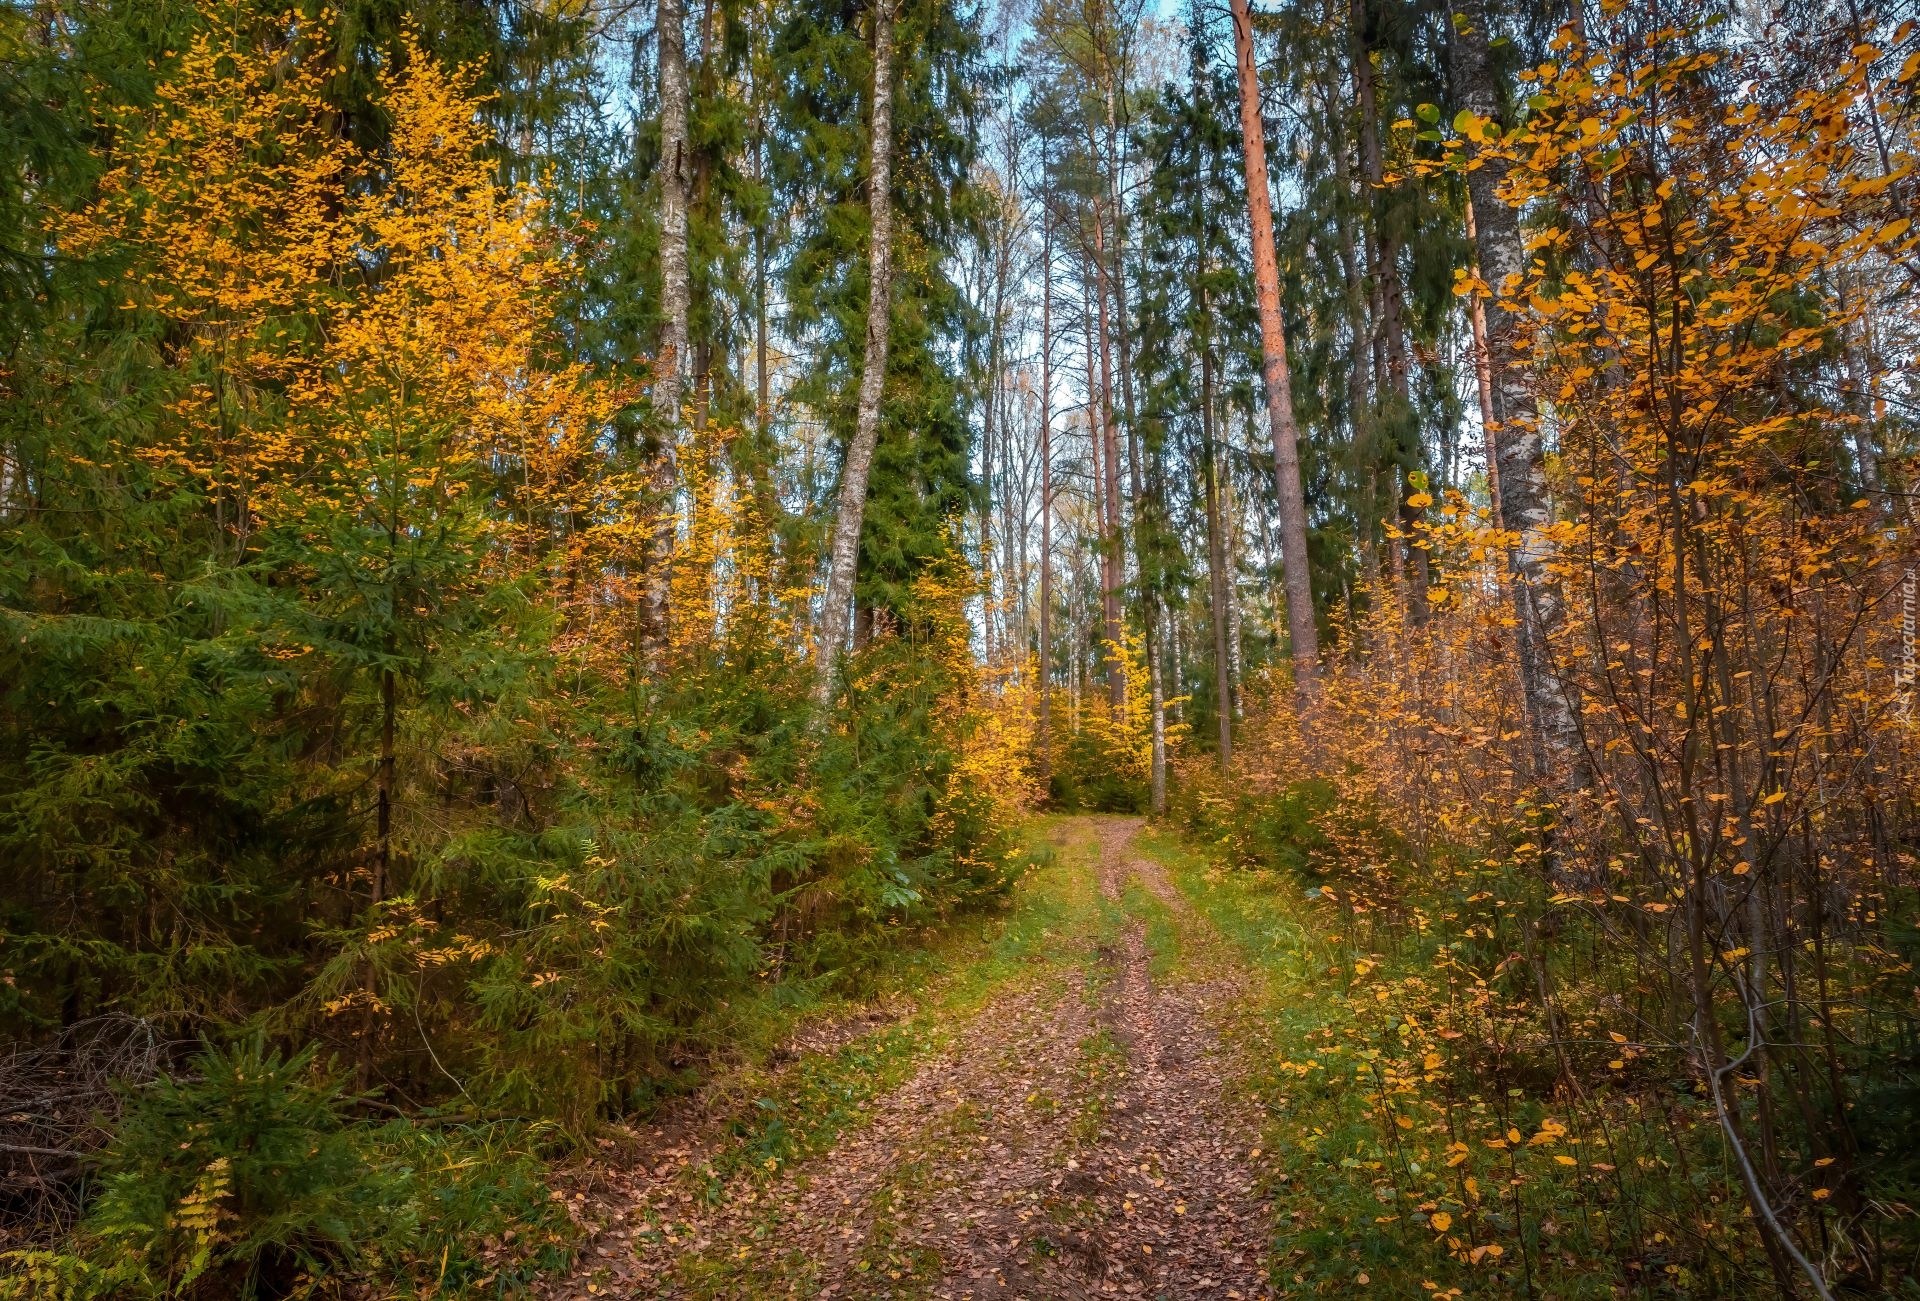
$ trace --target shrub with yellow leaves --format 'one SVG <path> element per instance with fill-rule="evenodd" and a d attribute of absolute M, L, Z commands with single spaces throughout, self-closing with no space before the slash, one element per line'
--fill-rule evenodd
<path fill-rule="evenodd" d="M 1718 1296 L 1768 1281 L 1784 1291 L 1898 1274 L 1897 1223 L 1875 1208 L 1913 1174 L 1900 1036 L 1911 1015 L 1914 750 L 1902 708 L 1900 586 L 1913 558 L 1890 370 L 1920 336 L 1910 268 L 1920 240 L 1903 199 L 1920 159 L 1910 102 L 1920 65 L 1859 45 L 1815 82 L 1762 95 L 1756 53 L 1712 48 L 1694 28 L 1643 31 L 1629 10 L 1610 5 L 1585 38 L 1562 32 L 1552 61 L 1522 73 L 1532 99 L 1507 131 L 1462 113 L 1442 167 L 1507 166 L 1506 198 L 1533 219 L 1531 265 L 1503 286 L 1461 280 L 1461 294 L 1498 294 L 1523 322 L 1520 357 L 1550 444 L 1554 518 L 1534 539 L 1564 615 L 1547 648 L 1554 686 L 1574 712 L 1571 745 L 1538 736 L 1519 688 L 1511 554 L 1523 538 L 1450 493 L 1415 536 L 1436 574 L 1430 617 L 1415 623 L 1390 579 L 1375 584 L 1310 704 L 1266 701 L 1226 782 L 1189 766 L 1181 813 L 1243 863 L 1300 872 L 1338 945 L 1327 976 L 1355 981 L 1296 1092 L 1317 1086 L 1351 1126 L 1322 1156 L 1346 1168 L 1358 1140 L 1386 1203 L 1417 1197 L 1431 1246 L 1512 1286 L 1642 1286 Z"/>

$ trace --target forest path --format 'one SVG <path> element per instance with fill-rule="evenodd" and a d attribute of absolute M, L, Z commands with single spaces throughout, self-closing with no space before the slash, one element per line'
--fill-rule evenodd
<path fill-rule="evenodd" d="M 552 1290 L 554 1297 L 1249 1298 L 1268 1296 L 1264 1268 L 1267 1213 L 1256 1183 L 1258 1117 L 1233 1085 L 1238 1072 L 1217 1028 L 1247 993 L 1248 977 L 1208 922 L 1190 907 L 1160 865 L 1140 850 L 1138 818 L 1061 818 L 1052 828 L 1068 889 L 1085 899 L 1042 932 L 1044 950 L 994 987 L 926 1057 L 862 1103 L 833 1146 L 770 1173 L 745 1166 L 724 1181 L 691 1177 L 705 1149 L 726 1143 L 724 1127 L 651 1170 L 642 1165 L 600 1195 L 619 1195 L 573 1277 Z"/>

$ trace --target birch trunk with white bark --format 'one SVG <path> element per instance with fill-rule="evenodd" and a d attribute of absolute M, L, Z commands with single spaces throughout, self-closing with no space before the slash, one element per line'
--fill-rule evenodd
<path fill-rule="evenodd" d="M 660 146 L 660 254 L 664 324 L 653 395 L 656 410 L 670 427 L 679 425 L 683 380 L 689 352 L 688 194 L 690 189 L 688 147 L 689 89 L 685 42 L 685 0 L 659 0 L 656 12 Z"/>
<path fill-rule="evenodd" d="M 1504 287 L 1524 272 L 1528 258 L 1516 210 L 1497 194 L 1509 167 L 1496 156 L 1486 152 L 1466 175 L 1475 217 L 1479 268 L 1493 294 L 1485 302 L 1485 329 L 1492 412 L 1495 419 L 1501 527 L 1519 538 L 1510 555 L 1522 686 L 1533 729 L 1533 761 L 1537 776 L 1569 765 L 1579 742 L 1574 715 L 1552 664 L 1551 641 L 1565 621 L 1562 598 L 1547 565 L 1552 549 L 1547 535 L 1551 519 L 1541 418 L 1522 362 L 1515 355 L 1521 322 L 1504 297 Z M 1485 0 L 1454 0 L 1453 81 L 1462 105 L 1482 120 L 1497 120 L 1498 106 L 1489 51 L 1489 35 Z"/>
<path fill-rule="evenodd" d="M 685 0 L 658 0 L 656 15 L 660 139 L 659 182 L 660 256 L 664 321 L 652 392 L 655 413 L 661 423 L 661 446 L 650 477 L 658 500 L 656 522 L 647 540 L 643 566 L 640 623 L 641 654 L 650 667 L 656 665 L 667 638 L 671 542 L 674 516 L 671 507 L 675 452 L 683 398 L 683 377 L 689 353 L 688 160 L 689 87 L 685 46 Z"/>
<path fill-rule="evenodd" d="M 891 153 L 893 26 L 889 0 L 880 0 L 874 7 L 874 66 L 870 132 L 869 207 L 870 222 L 869 293 L 862 378 L 858 399 L 855 431 L 845 456 L 829 559 L 829 570 L 817 648 L 815 697 L 822 709 L 831 702 L 836 665 L 846 642 L 871 465 L 879 433 L 889 341 L 892 238 Z"/>

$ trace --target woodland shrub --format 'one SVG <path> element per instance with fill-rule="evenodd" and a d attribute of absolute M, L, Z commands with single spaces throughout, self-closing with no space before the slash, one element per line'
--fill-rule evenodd
<path fill-rule="evenodd" d="M 1130 771 L 1131 765 L 1114 763 L 1114 748 L 1100 728 L 1085 726 L 1062 737 L 1058 761 L 1052 773 L 1050 797 L 1053 806 L 1064 811 L 1137 814 L 1146 808 L 1148 789 L 1140 774 Z"/>
<path fill-rule="evenodd" d="M 1216 847 L 1226 860 L 1237 864 L 1306 873 L 1322 865 L 1334 841 L 1319 819 L 1330 812 L 1338 796 L 1337 787 L 1327 779 L 1304 777 L 1273 788 L 1249 789 L 1215 780 L 1211 757 L 1191 757 L 1175 762 L 1175 781 L 1170 797 L 1169 814 L 1202 839 Z"/>
<path fill-rule="evenodd" d="M 1152 753 L 1152 720 L 1150 687 L 1143 646 L 1137 637 L 1129 637 L 1120 648 L 1119 659 L 1127 674 L 1124 702 L 1116 712 L 1106 699 L 1074 699 L 1056 690 L 1052 708 L 1053 737 L 1049 792 L 1050 804 L 1059 810 L 1111 813 L 1141 813 L 1149 806 Z M 1169 729 L 1170 745 L 1177 747 L 1184 732 L 1176 725 Z"/>
<path fill-rule="evenodd" d="M 1766 1283 L 1766 1255 L 1752 1228 L 1697 1056 L 1686 1045 L 1687 1000 L 1660 948 L 1662 931 L 1558 885 L 1544 865 L 1529 788 L 1501 765 L 1470 770 L 1447 800 L 1431 800 L 1430 764 L 1397 728 L 1350 725 L 1342 701 L 1387 690 L 1368 655 L 1327 674 L 1328 711 L 1299 720 L 1289 704 L 1268 702 L 1251 722 L 1229 777 L 1206 755 L 1182 761 L 1170 813 L 1228 867 L 1252 900 L 1277 892 L 1319 914 L 1317 931 L 1295 956 L 1327 996 L 1287 1014 L 1289 1050 L 1277 1059 L 1268 1088 L 1289 1100 L 1276 1123 L 1276 1151 L 1292 1174 L 1287 1205 L 1314 1206 L 1312 1215 L 1280 1220 L 1279 1258 L 1314 1278 L 1336 1279 L 1356 1246 L 1377 1283 L 1522 1291 L 1527 1284 L 1565 1296 L 1606 1295 L 1624 1285 L 1672 1296 L 1725 1295 Z M 1881 1197 L 1903 1202 L 1913 1184 L 1911 1059 L 1902 1044 L 1865 1038 L 1835 1063 L 1848 1098 L 1851 1169 Z M 1806 1181 L 1793 1205 L 1810 1218 L 1825 1212 L 1838 1176 L 1830 1137 L 1777 1116 L 1779 1153 Z M 1385 618 L 1357 635 L 1403 670 L 1436 643 Z M 1842 1221 L 1885 1253 L 1891 1278 L 1909 1239 L 1902 1219 Z M 1852 977 L 1913 962 L 1912 941 L 1891 934 L 1885 953 L 1846 959 Z"/>

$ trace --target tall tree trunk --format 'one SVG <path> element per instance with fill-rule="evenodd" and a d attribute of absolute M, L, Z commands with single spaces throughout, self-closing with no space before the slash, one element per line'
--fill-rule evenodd
<path fill-rule="evenodd" d="M 1283 324 L 1260 99 L 1247 0 L 1231 0 L 1253 253 L 1261 327 L 1267 405 L 1274 452 L 1276 484 L 1282 531 L 1283 562 L 1292 658 L 1297 689 L 1308 690 L 1317 675 L 1318 647 L 1308 563 L 1306 514 Z"/>
<path fill-rule="evenodd" d="M 981 517 L 981 554 L 985 580 L 985 599 L 982 628 L 987 658 L 992 661 L 994 646 L 993 626 L 994 622 L 992 569 L 995 557 L 993 551 L 994 464 L 995 432 L 1005 309 L 1005 296 L 1010 258 L 1005 212 L 1003 208 L 1001 233 L 996 240 L 993 268 L 993 291 L 983 415 L 983 475 L 985 495 Z M 1008 576 L 1002 573 L 1002 588 L 1006 587 Z"/>
<path fill-rule="evenodd" d="M 1002 566 L 1007 591 L 1003 633 L 1015 656 L 1023 661 L 1030 647 L 1027 541 L 1028 482 L 1025 462 L 1016 460 L 1015 411 L 1011 400 L 1012 392 L 1009 387 L 1003 393 L 1004 407 L 1000 421 L 1003 432 L 1003 463 L 1006 467 L 1005 489 L 1001 496 L 1000 534 L 1003 549 Z M 1025 678 L 1023 662 L 1018 669 Z"/>
<path fill-rule="evenodd" d="M 1106 108 L 1106 199 L 1113 216 L 1112 278 L 1114 286 L 1119 370 L 1126 418 L 1130 484 L 1135 514 L 1133 537 L 1135 562 L 1142 588 L 1140 608 L 1149 681 L 1150 743 L 1150 811 L 1156 815 L 1165 813 L 1167 786 L 1165 687 L 1159 644 L 1161 635 L 1160 603 L 1156 568 L 1150 564 L 1154 530 L 1148 526 L 1164 517 L 1161 503 L 1144 481 L 1143 456 L 1134 393 L 1126 273 L 1127 225 L 1118 183 L 1120 156 L 1118 145 L 1118 72 L 1109 58 L 1103 61 Z"/>
<path fill-rule="evenodd" d="M 671 508 L 676 436 L 681 422 L 685 372 L 689 361 L 689 312 L 690 290 L 688 254 L 689 163 L 689 84 L 685 44 L 685 0 L 658 0 L 656 15 L 660 143 L 659 182 L 660 255 L 664 324 L 657 357 L 652 397 L 662 442 L 650 476 L 658 510 L 644 548 L 639 616 L 642 661 L 655 668 L 666 643 L 671 585 L 670 558 L 674 516 Z"/>
<path fill-rule="evenodd" d="M 1049 789 L 1051 774 L 1051 617 L 1052 605 L 1051 572 L 1052 469 L 1051 458 L 1051 390 L 1052 216 L 1050 208 L 1043 212 L 1041 363 L 1039 410 L 1041 528 L 1039 550 L 1040 575 L 1039 590 L 1038 672 L 1040 781 L 1043 791 Z"/>
<path fill-rule="evenodd" d="M 753 499 L 763 524 L 770 527 L 779 513 L 773 482 L 778 452 L 772 439 L 770 392 L 768 310 L 769 273 L 765 230 L 772 220 L 770 210 L 753 222 L 753 331 L 755 411 L 752 455 L 748 464 Z M 763 68 L 756 55 L 748 61 L 750 104 L 757 126 L 753 136 L 752 152 L 753 178 L 757 184 L 765 184 L 767 177 L 766 107 Z"/>
<path fill-rule="evenodd" d="M 1482 420 L 1490 502 L 1495 527 L 1504 527 L 1498 464 L 1498 441 L 1495 424 L 1491 369 L 1484 300 L 1476 294 L 1469 297 L 1469 315 L 1479 409 Z M 1465 204 L 1466 233 L 1470 246 L 1478 250 L 1478 236 L 1476 216 L 1470 193 Z M 1471 264 L 1471 272 L 1477 279 L 1482 275 L 1477 250 Z"/>
<path fill-rule="evenodd" d="M 756 420 L 757 432 L 764 452 L 770 437 L 771 423 L 768 354 L 767 269 L 764 230 L 760 223 L 756 223 L 754 242 L 755 274 L 755 348 Z"/>
<path fill-rule="evenodd" d="M 1198 271 L 1198 336 L 1195 342 L 1201 369 L 1200 413 L 1204 519 L 1208 557 L 1209 617 L 1213 646 L 1218 764 L 1223 772 L 1230 771 L 1232 760 L 1233 725 L 1230 704 L 1232 690 L 1227 651 L 1225 567 L 1223 555 L 1217 448 L 1214 422 L 1216 418 L 1213 321 L 1207 283 L 1211 260 L 1203 250 Z M 1198 193 L 1196 207 L 1199 228 L 1206 229 L 1204 188 Z M 1200 87 L 1194 86 L 1197 101 Z"/>
<path fill-rule="evenodd" d="M 1356 469 L 1370 464 L 1377 452 L 1372 437 L 1372 407 L 1371 329 L 1366 283 L 1358 260 L 1354 230 L 1355 200 L 1344 110 L 1338 90 L 1340 83 L 1336 64 L 1329 68 L 1325 94 L 1332 157 L 1340 200 L 1335 209 L 1338 254 L 1342 272 L 1347 322 L 1351 341 L 1347 369 L 1347 381 L 1352 463 Z M 1364 536 L 1370 536 L 1371 524 L 1363 524 Z"/>
<path fill-rule="evenodd" d="M 685 0 L 658 0 L 656 15 L 660 148 L 660 255 L 664 325 L 653 395 L 656 410 L 667 425 L 678 426 L 684 374 L 689 358 L 689 300 L 688 213 L 690 180 L 688 155 L 689 83 L 685 44 Z"/>
<path fill-rule="evenodd" d="M 691 152 L 691 184 L 685 200 L 680 241 L 680 266 L 678 274 L 683 286 L 675 307 L 683 350 L 690 335 L 690 272 L 685 228 L 693 208 L 710 213 L 714 162 L 710 151 Z M 699 51 L 698 80 L 704 97 L 711 99 L 717 90 L 718 49 L 725 47 L 725 12 L 716 13 L 715 0 L 704 0 L 699 23 Z M 712 406 L 714 346 L 710 335 L 691 345 L 693 366 L 685 381 L 692 384 L 691 428 L 696 431 L 704 430 Z M 690 109 L 683 109 L 683 123 L 690 114 Z M 688 134 L 684 124 L 681 135 Z M 718 33 L 714 21 L 719 18 Z"/>
<path fill-rule="evenodd" d="M 1227 605 L 1225 546 L 1217 468 L 1217 443 L 1214 427 L 1214 377 L 1211 332 L 1208 328 L 1199 348 L 1201 373 L 1201 456 L 1209 570 L 1210 620 L 1213 643 L 1219 766 L 1224 772 L 1231 767 L 1233 738 L 1227 631 Z"/>
<path fill-rule="evenodd" d="M 847 633 L 870 470 L 879 432 L 890 334 L 890 293 L 892 272 L 891 141 L 893 30 L 890 0 L 878 0 L 873 8 L 874 64 L 870 133 L 869 211 L 870 215 L 869 292 L 863 367 L 854 434 L 846 454 L 829 559 L 829 572 L 817 650 L 815 697 L 822 709 L 831 702 L 834 676 Z"/>
<path fill-rule="evenodd" d="M 371 888 L 372 902 L 377 905 L 387 899 L 391 886 L 392 842 L 392 815 L 395 787 L 396 678 L 392 667 L 383 667 L 381 671 L 381 736 L 377 775 L 377 802 L 376 817 L 377 853 Z M 387 647 L 391 654 L 392 644 L 390 639 Z"/>
<path fill-rule="evenodd" d="M 1232 468 L 1233 438 L 1228 433 L 1224 438 L 1221 471 L 1221 515 L 1224 538 L 1226 621 L 1228 661 L 1228 685 L 1231 695 L 1232 717 L 1236 725 L 1241 720 L 1240 692 L 1244 680 L 1242 658 L 1242 615 L 1236 582 L 1242 557 L 1239 515 Z"/>
<path fill-rule="evenodd" d="M 1855 417 L 1853 430 L 1854 448 L 1861 489 L 1875 511 L 1884 516 L 1889 513 L 1889 499 L 1883 489 L 1879 452 L 1876 444 L 1873 390 L 1876 372 L 1867 362 L 1861 340 L 1861 322 L 1853 319 L 1843 329 L 1842 344 L 1848 394 L 1843 404 Z M 1851 277 L 1843 275 L 1839 285 L 1839 307 L 1844 314 L 1848 307 L 1847 291 Z"/>
<path fill-rule="evenodd" d="M 704 338 L 692 348 L 695 360 L 691 376 L 692 404 L 690 428 L 697 433 L 705 429 L 712 402 L 713 348 L 710 340 Z"/>
<path fill-rule="evenodd" d="M 755 333 L 756 428 L 764 453 L 770 436 L 771 423 L 768 354 L 768 279 L 765 243 L 765 222 L 756 222 L 754 227 Z M 764 145 L 757 145 L 756 156 Z M 764 164 L 756 170 L 764 172 Z"/>
<path fill-rule="evenodd" d="M 1100 635 L 1088 631 L 1089 648 L 1110 678 L 1113 667 L 1109 648 L 1104 643 L 1107 631 L 1106 593 L 1108 569 L 1105 543 L 1106 525 L 1107 480 L 1104 460 L 1103 415 L 1096 357 L 1096 324 L 1090 269 L 1084 261 L 1081 267 L 1082 312 L 1086 400 L 1085 413 L 1096 538 L 1097 581 L 1101 594 Z"/>
<path fill-rule="evenodd" d="M 1028 609 L 1027 520 L 1028 480 L 1024 461 L 1016 475 L 1013 396 L 1012 387 L 1003 385 L 1001 392 L 1002 463 L 1004 467 L 1004 487 L 1001 497 L 1002 572 L 1004 589 L 1002 623 L 1003 638 L 1013 646 L 1015 655 L 1023 658 L 1029 644 Z"/>
<path fill-rule="evenodd" d="M 7 444 L 0 444 L 0 521 L 6 520 L 10 516 L 16 485 L 21 476 L 17 470 L 14 450 L 12 446 Z"/>
<path fill-rule="evenodd" d="M 1109 704 L 1117 717 L 1125 702 L 1126 676 L 1121 644 L 1122 635 L 1121 596 L 1123 566 L 1118 443 L 1112 404 L 1111 330 L 1102 202 L 1096 198 L 1092 214 L 1094 289 L 1097 302 L 1100 403 L 1098 455 L 1103 456 L 1106 488 L 1103 513 L 1104 533 L 1102 552 L 1102 601 Z"/>
<path fill-rule="evenodd" d="M 1380 275 L 1379 233 L 1366 163 L 1365 117 L 1360 114 L 1368 78 L 1357 77 L 1352 101 L 1360 133 L 1356 143 L 1358 171 L 1354 215 L 1358 221 L 1363 244 L 1359 279 L 1364 295 L 1364 320 L 1367 326 L 1365 357 L 1369 380 L 1366 402 L 1369 435 L 1362 458 L 1356 461 L 1353 472 L 1363 485 L 1361 496 L 1364 503 L 1363 542 L 1368 566 L 1376 579 L 1381 572 L 1390 573 L 1394 590 L 1403 590 L 1401 553 L 1384 534 L 1388 512 L 1381 489 L 1380 465 L 1390 460 L 1392 449 L 1391 428 L 1383 440 L 1382 394 L 1390 391 L 1386 345 L 1387 333 L 1382 327 L 1384 304 Z M 1356 30 L 1353 0 L 1344 0 L 1347 12 L 1345 27 L 1349 43 L 1348 72 L 1355 72 L 1352 44 Z"/>
<path fill-rule="evenodd" d="M 1565 765 L 1579 742 L 1574 717 L 1552 665 L 1549 641 L 1564 622 L 1563 601 L 1548 569 L 1550 508 L 1539 414 L 1521 361 L 1515 357 L 1520 321 L 1503 300 L 1503 286 L 1524 271 L 1528 260 L 1516 211 L 1496 193 L 1509 168 L 1497 155 L 1482 153 L 1467 177 L 1477 223 L 1477 254 L 1484 278 L 1493 291 L 1485 306 L 1492 404 L 1498 436 L 1498 465 L 1503 529 L 1520 537 L 1510 557 L 1522 683 L 1534 734 L 1533 757 L 1536 778 Z M 1484 0 L 1453 0 L 1452 79 L 1463 106 L 1482 119 L 1496 120 L 1497 107 Z"/>
<path fill-rule="evenodd" d="M 985 404 L 982 447 L 981 490 L 979 529 L 980 576 L 982 583 L 982 615 L 981 630 L 985 660 L 990 664 L 994 659 L 996 643 L 994 625 L 994 531 L 992 517 L 995 498 L 992 381 L 992 368 L 990 363 L 987 398 Z"/>

